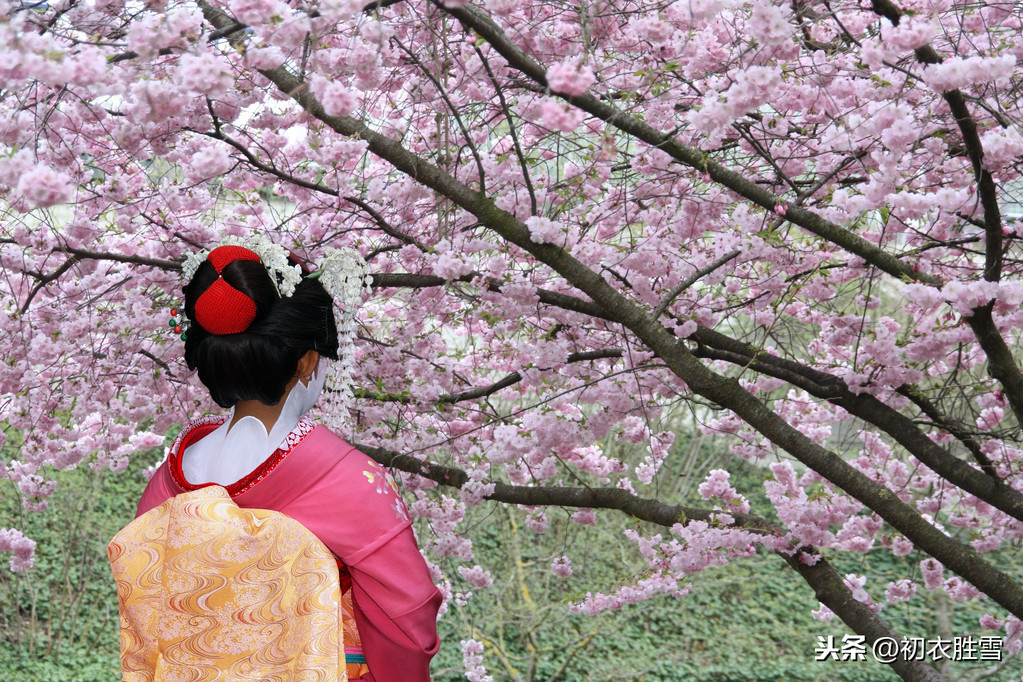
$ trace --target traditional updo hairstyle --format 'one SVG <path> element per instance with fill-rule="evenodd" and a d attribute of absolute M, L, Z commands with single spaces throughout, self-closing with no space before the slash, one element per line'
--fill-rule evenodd
<path fill-rule="evenodd" d="M 253 251 L 240 246 L 222 246 L 213 250 L 184 287 L 184 309 L 190 322 L 185 341 L 185 359 L 189 369 L 195 370 L 217 404 L 226 408 L 240 401 L 254 399 L 268 405 L 276 405 L 283 397 L 287 384 L 295 377 L 299 360 L 309 349 L 333 360 L 337 360 L 338 342 L 333 313 L 333 300 L 318 280 L 303 277 L 290 297 L 281 297 L 270 274 Z"/>

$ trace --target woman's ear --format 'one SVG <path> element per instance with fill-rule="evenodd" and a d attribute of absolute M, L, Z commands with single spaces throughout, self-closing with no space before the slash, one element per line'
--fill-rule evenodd
<path fill-rule="evenodd" d="M 307 350 L 299 360 L 297 367 L 297 372 L 298 378 L 302 381 L 304 385 L 307 385 L 316 369 L 320 356 L 318 352 L 314 350 Z"/>

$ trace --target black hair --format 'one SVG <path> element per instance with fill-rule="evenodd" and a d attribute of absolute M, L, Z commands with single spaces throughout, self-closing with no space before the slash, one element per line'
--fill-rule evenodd
<path fill-rule="evenodd" d="M 224 265 L 220 275 L 228 284 L 252 299 L 256 308 L 255 318 L 245 331 L 236 334 L 216 335 L 201 327 L 196 320 L 195 305 L 198 299 L 219 277 L 212 264 L 206 261 L 201 264 L 190 282 L 184 286 L 185 312 L 190 322 L 185 341 L 185 361 L 190 370 L 195 370 L 217 404 L 226 408 L 240 401 L 254 399 L 268 405 L 276 405 L 283 396 L 287 385 L 295 376 L 300 358 L 309 350 L 336 361 L 338 351 L 337 332 L 333 315 L 333 300 L 318 280 L 303 277 L 291 297 L 280 297 L 269 273 L 260 262 L 237 260 Z"/>

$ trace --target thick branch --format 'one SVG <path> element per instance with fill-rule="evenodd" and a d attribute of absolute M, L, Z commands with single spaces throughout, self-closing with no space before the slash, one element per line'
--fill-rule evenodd
<path fill-rule="evenodd" d="M 181 270 L 181 263 L 167 259 L 152 258 L 128 254 L 88 251 L 90 250 L 68 247 L 55 247 L 55 251 L 71 254 L 82 260 L 88 259 L 97 260 L 105 260 L 130 264 L 150 266 L 163 270 L 176 271 Z"/>
<path fill-rule="evenodd" d="M 559 487 L 537 486 L 518 486 L 497 482 L 493 493 L 486 495 L 486 499 L 512 504 L 531 506 L 557 506 L 616 510 L 639 519 L 669 528 L 674 525 L 692 520 L 715 522 L 716 515 L 723 513 L 679 505 L 669 505 L 655 499 L 643 498 L 620 488 Z M 353 443 L 357 448 L 383 465 L 421 476 L 440 484 L 461 489 L 469 480 L 468 474 L 460 469 L 420 460 L 412 456 L 381 448 Z M 770 535 L 779 535 L 782 531 L 781 527 L 769 520 L 749 514 L 729 513 L 735 520 L 732 526 Z"/>
<path fill-rule="evenodd" d="M 245 25 L 238 22 L 234 22 L 212 32 L 207 37 L 207 41 L 211 43 L 236 33 L 245 29 Z M 107 61 L 112 64 L 124 61 L 136 59 L 141 55 L 134 51 L 127 51 L 108 57 Z M 155 53 L 161 56 L 166 56 L 174 53 L 173 48 L 162 48 Z"/>
<path fill-rule="evenodd" d="M 457 278 L 447 279 L 434 275 L 427 275 L 412 273 L 375 273 L 372 277 L 371 287 L 376 288 L 426 288 L 444 286 L 450 282 L 470 282 L 479 275 L 475 273 L 470 273 Z"/>
<path fill-rule="evenodd" d="M 854 599 L 847 585 L 831 564 L 823 559 L 812 567 L 800 562 L 800 553 L 790 555 L 781 555 L 792 568 L 799 573 L 814 590 L 819 601 L 827 606 L 857 633 L 864 635 L 869 646 L 878 640 L 886 637 L 901 642 L 901 636 L 866 605 Z M 920 661 L 907 661 L 899 658 L 888 665 L 905 680 L 924 682 L 938 682 L 948 679 L 932 667 Z"/>

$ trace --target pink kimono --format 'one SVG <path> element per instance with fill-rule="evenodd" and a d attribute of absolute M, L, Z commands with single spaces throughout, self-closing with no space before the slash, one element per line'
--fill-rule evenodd
<path fill-rule="evenodd" d="M 277 451 L 245 478 L 225 487 L 237 505 L 244 508 L 275 510 L 295 519 L 317 536 L 346 568 L 351 577 L 354 614 L 370 674 L 361 679 L 379 682 L 414 682 L 429 679 L 429 663 L 439 646 L 435 619 L 442 600 L 414 538 L 407 510 L 384 467 L 343 441 L 326 428 L 304 417 Z M 139 502 L 139 516 L 177 494 L 203 487 L 186 482 L 180 469 L 183 450 L 216 429 L 226 418 L 205 418 L 189 424 L 173 444 L 167 461 L 158 469 Z"/>

